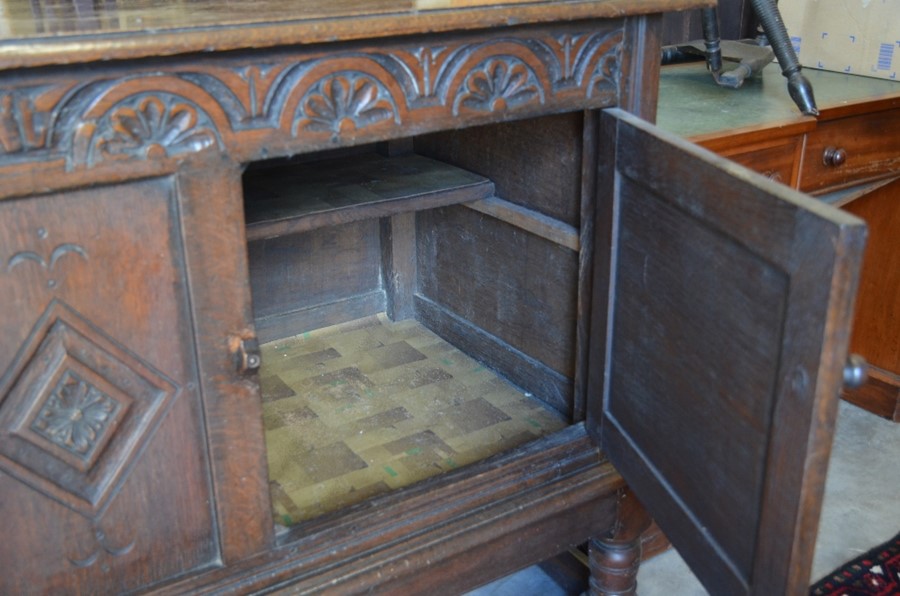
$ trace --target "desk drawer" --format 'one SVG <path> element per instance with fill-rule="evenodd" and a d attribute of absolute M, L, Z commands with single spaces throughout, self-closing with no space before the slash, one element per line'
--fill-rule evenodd
<path fill-rule="evenodd" d="M 758 146 L 750 148 L 744 148 L 734 153 L 723 152 L 723 155 L 734 161 L 768 177 L 773 180 L 791 186 L 795 186 L 796 180 L 795 166 L 798 162 L 799 152 L 799 144 L 798 139 L 791 139 L 787 142 L 765 146 Z"/>
<path fill-rule="evenodd" d="M 870 178 L 881 176 L 893 171 L 900 171 L 900 110 L 889 110 L 819 123 L 816 130 L 808 134 L 800 176 L 800 189 L 808 192 L 847 185 Z"/>

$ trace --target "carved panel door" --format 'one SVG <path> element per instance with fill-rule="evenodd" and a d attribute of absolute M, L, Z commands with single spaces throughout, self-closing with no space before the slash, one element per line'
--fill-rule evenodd
<path fill-rule="evenodd" d="M 259 461 L 262 443 L 237 456 L 219 453 L 222 433 L 248 433 L 253 440 L 253 403 L 228 369 L 227 336 L 245 334 L 241 271 L 244 265 L 239 192 L 229 192 L 227 170 L 214 175 L 175 175 L 129 183 L 0 201 L 0 291 L 4 304 L 0 325 L 0 510 L 5 535 L 17 539 L 0 541 L 0 593 L 63 592 L 119 593 L 259 549 L 267 539 L 264 468 Z M 244 489 L 223 490 L 235 465 L 250 467 L 242 476 Z M 238 517 L 231 512 L 242 504 L 248 511 Z M 235 297 L 212 298 L 219 291 Z"/>
<path fill-rule="evenodd" d="M 604 167 L 604 196 L 610 197 L 604 219 L 611 241 L 598 255 L 597 311 L 609 314 L 594 321 L 594 338 L 605 338 L 592 347 L 594 362 L 605 363 L 605 373 L 595 379 L 592 393 L 603 396 L 590 406 L 589 425 L 620 472 L 709 591 L 715 594 L 806 594 L 849 332 L 850 318 L 865 230 L 861 221 L 670 136 L 620 111 L 603 114 L 608 155 L 616 155 Z"/>

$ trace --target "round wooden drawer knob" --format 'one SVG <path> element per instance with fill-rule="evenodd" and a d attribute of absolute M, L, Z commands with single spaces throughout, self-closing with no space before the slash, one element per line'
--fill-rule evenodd
<path fill-rule="evenodd" d="M 847 152 L 842 148 L 828 147 L 824 150 L 823 157 L 823 162 L 826 166 L 833 167 L 838 167 L 845 163 L 847 158 Z"/>

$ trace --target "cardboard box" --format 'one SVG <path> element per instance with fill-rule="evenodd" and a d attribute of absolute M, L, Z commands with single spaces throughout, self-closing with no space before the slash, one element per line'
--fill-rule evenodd
<path fill-rule="evenodd" d="M 897 80 L 900 69 L 900 0 L 782 0 L 778 6 L 802 66 L 859 75 Z"/>

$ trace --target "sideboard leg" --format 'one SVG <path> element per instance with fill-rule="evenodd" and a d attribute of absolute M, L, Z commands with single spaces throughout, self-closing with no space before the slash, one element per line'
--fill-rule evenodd
<path fill-rule="evenodd" d="M 593 538 L 589 541 L 590 596 L 631 596 L 637 594 L 637 574 L 641 559 L 641 539 L 643 532 L 651 525 L 651 520 L 645 509 L 628 490 L 622 490 L 619 495 L 617 518 L 615 524 L 606 535 Z"/>

